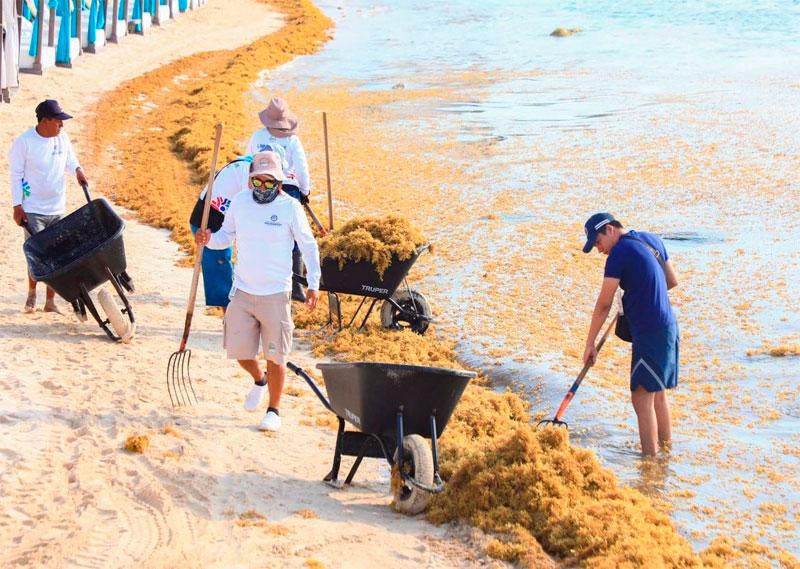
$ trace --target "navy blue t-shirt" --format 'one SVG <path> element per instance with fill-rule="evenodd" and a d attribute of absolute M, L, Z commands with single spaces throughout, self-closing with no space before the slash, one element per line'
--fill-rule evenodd
<path fill-rule="evenodd" d="M 665 273 L 660 264 L 651 251 L 641 242 L 631 239 L 620 239 L 610 252 L 607 258 L 604 277 L 620 279 L 620 286 L 623 290 L 623 309 L 629 323 L 632 334 L 657 330 L 676 323 L 677 321 L 671 307 L 667 292 Z M 627 235 L 643 240 L 660 253 L 665 262 L 669 259 L 665 248 L 661 240 L 653 234 L 631 230 Z"/>

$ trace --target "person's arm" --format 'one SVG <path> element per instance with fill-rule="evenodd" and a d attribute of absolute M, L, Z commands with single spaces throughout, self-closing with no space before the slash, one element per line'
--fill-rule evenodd
<path fill-rule="evenodd" d="M 609 277 L 605 277 L 595 305 L 590 326 L 585 345 L 585 349 L 583 357 L 584 364 L 590 360 L 592 364 L 596 361 L 597 353 L 595 341 L 608 315 L 613 304 L 614 296 L 620 281 L 616 278 Z"/>
<path fill-rule="evenodd" d="M 294 170 L 294 174 L 298 184 L 301 193 L 306 196 L 310 194 L 310 184 L 308 164 L 306 155 L 300 139 L 295 136 L 292 145 L 292 166 Z"/>
<path fill-rule="evenodd" d="M 678 283 L 677 277 L 675 272 L 669 260 L 667 260 L 665 264 L 665 273 L 667 288 L 668 290 L 674 288 Z"/>
<path fill-rule="evenodd" d="M 213 234 L 210 229 L 198 229 L 195 237 L 195 241 L 198 246 L 203 245 L 211 249 L 226 249 L 232 245 L 236 236 L 236 219 L 233 203 L 226 214 L 221 228 Z"/>
<path fill-rule="evenodd" d="M 301 206 L 294 200 L 294 219 L 292 220 L 291 229 L 294 239 L 301 251 L 307 270 L 307 277 L 308 289 L 306 294 L 307 300 L 307 304 L 310 310 L 314 310 L 317 304 L 319 287 L 321 273 L 318 246 Z"/>
<path fill-rule="evenodd" d="M 18 206 L 21 212 L 21 205 L 23 201 L 23 183 L 25 168 L 25 146 L 24 141 L 19 138 L 12 144 L 8 154 L 12 199 L 12 203 L 15 213 L 15 221 L 17 221 L 16 213 Z"/>
<path fill-rule="evenodd" d="M 64 141 L 67 154 L 66 159 L 66 165 L 67 171 L 74 173 L 79 184 L 79 185 L 88 184 L 89 180 L 81 166 L 73 149 L 69 137 L 64 133 L 62 133 L 64 137 Z"/>

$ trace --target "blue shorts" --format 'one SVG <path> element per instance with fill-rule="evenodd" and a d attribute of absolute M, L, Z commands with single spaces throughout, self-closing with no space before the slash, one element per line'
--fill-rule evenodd
<path fill-rule="evenodd" d="M 227 307 L 230 301 L 228 296 L 232 287 L 233 278 L 232 247 L 220 250 L 204 248 L 201 266 L 202 266 L 203 280 L 206 306 L 214 306 Z M 190 224 L 193 235 L 197 233 L 198 227 Z"/>
<path fill-rule="evenodd" d="M 677 323 L 655 331 L 636 334 L 633 338 L 630 383 L 630 388 L 633 392 L 640 384 L 647 392 L 657 392 L 675 388 L 678 382 L 679 362 L 679 333 Z"/>

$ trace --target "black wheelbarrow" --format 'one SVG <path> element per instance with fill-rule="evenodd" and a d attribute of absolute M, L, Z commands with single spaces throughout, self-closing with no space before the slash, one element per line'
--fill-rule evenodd
<path fill-rule="evenodd" d="M 440 493 L 445 485 L 439 475 L 438 450 L 437 442 L 470 379 L 476 376 L 474 372 L 422 366 L 365 362 L 343 363 L 321 363 L 316 366 L 322 371 L 329 401 L 306 372 L 290 362 L 286 366 L 306 381 L 324 405 L 338 417 L 338 429 L 332 469 L 323 479 L 337 488 L 350 484 L 364 457 L 385 458 L 392 469 L 392 491 L 397 509 L 409 515 L 420 513 L 426 508 L 433 494 Z M 343 483 L 338 478 L 342 455 L 355 456 L 355 461 Z M 357 431 L 345 430 L 345 421 L 356 427 Z"/>
<path fill-rule="evenodd" d="M 86 185 L 82 185 L 88 203 L 62 219 L 26 240 L 23 247 L 31 277 L 36 281 L 43 282 L 71 304 L 74 311 L 80 320 L 87 321 L 87 309 L 110 338 L 116 341 L 127 341 L 134 335 L 135 327 L 133 311 L 123 288 L 133 293 L 133 283 L 126 271 L 126 262 L 122 234 L 125 224 L 105 199 L 91 199 Z M 100 316 L 89 292 L 109 281 L 125 307 L 120 309 L 110 292 L 105 289 L 99 291 L 96 297 L 107 317 Z"/>
<path fill-rule="evenodd" d="M 418 248 L 408 259 L 400 260 L 395 253 L 382 277 L 377 271 L 374 265 L 366 260 L 347 260 L 341 268 L 337 259 L 325 256 L 321 261 L 321 273 L 320 290 L 329 292 L 329 323 L 332 323 L 335 314 L 338 330 L 342 330 L 342 320 L 341 307 L 338 294 L 349 294 L 363 297 L 357 309 L 347 326 L 351 326 L 368 299 L 372 299 L 361 324 L 359 330 L 363 328 L 378 300 L 384 300 L 380 313 L 382 327 L 393 329 L 408 328 L 421 335 L 425 333 L 432 319 L 432 313 L 429 303 L 423 294 L 409 287 L 406 276 L 419 255 L 428 249 L 429 244 Z M 307 281 L 303 276 L 293 274 L 295 281 L 307 286 Z"/>

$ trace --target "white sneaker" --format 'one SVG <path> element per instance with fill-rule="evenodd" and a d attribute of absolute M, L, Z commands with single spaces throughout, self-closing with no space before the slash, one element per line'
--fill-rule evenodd
<path fill-rule="evenodd" d="M 263 401 L 265 395 L 268 391 L 268 385 L 260 386 L 254 383 L 244 403 L 245 410 L 249 412 L 256 412 Z"/>
<path fill-rule="evenodd" d="M 259 430 L 264 431 L 276 431 L 280 429 L 282 422 L 280 416 L 272 411 L 268 411 L 263 418 L 258 426 Z"/>

